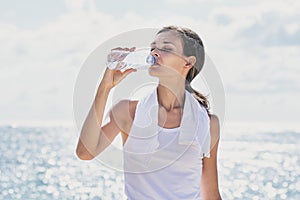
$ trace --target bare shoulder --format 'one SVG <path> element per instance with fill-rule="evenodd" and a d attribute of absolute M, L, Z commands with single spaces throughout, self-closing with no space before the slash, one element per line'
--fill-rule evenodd
<path fill-rule="evenodd" d="M 216 144 L 218 142 L 220 135 L 220 125 L 219 118 L 215 115 L 211 115 L 210 120 L 210 129 L 211 141 L 212 145 Z"/>
<path fill-rule="evenodd" d="M 219 129 L 220 125 L 219 119 L 216 115 L 212 114 L 210 118 L 210 125 L 211 129 Z"/>
<path fill-rule="evenodd" d="M 110 117 L 119 128 L 121 131 L 121 133 L 123 144 L 124 145 L 128 137 L 135 115 L 136 108 L 138 101 L 124 100 L 122 100 L 119 102 L 114 106 L 113 107 L 110 113 Z"/>
<path fill-rule="evenodd" d="M 134 118 L 137 102 L 138 104 L 138 101 L 126 100 L 122 100 L 113 106 L 113 107 L 110 112 L 110 117 L 119 127 L 123 132 L 128 132 L 132 124 Z"/>

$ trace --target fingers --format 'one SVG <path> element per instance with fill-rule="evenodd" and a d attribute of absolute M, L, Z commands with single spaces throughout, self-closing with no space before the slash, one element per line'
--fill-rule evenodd
<path fill-rule="evenodd" d="M 119 70 L 113 70 L 114 72 L 112 73 L 114 73 L 113 77 L 112 81 L 113 79 L 113 86 L 114 86 L 120 83 L 120 81 L 121 81 L 129 74 L 138 70 L 134 69 L 130 68 L 132 69 L 128 69 L 123 72 Z"/>
<path fill-rule="evenodd" d="M 133 47 L 128 50 L 131 52 L 132 52 L 136 50 L 136 47 Z"/>
<path fill-rule="evenodd" d="M 115 86 L 123 79 L 129 74 L 133 72 L 135 72 L 138 70 L 131 68 L 126 68 L 127 66 L 125 62 L 123 62 L 124 58 L 131 52 L 135 51 L 137 47 L 125 48 L 118 47 L 113 49 L 112 49 L 110 53 L 107 57 L 107 60 L 105 73 L 102 79 L 101 84 L 109 87 L 112 88 Z"/>
<path fill-rule="evenodd" d="M 132 52 L 133 51 L 137 48 L 135 47 L 127 48 L 117 47 L 110 50 L 117 50 L 128 51 Z"/>
<path fill-rule="evenodd" d="M 121 74 L 121 79 L 125 78 L 127 75 L 133 72 L 136 72 L 138 70 L 131 68 L 129 69 L 127 69 L 123 72 L 119 71 Z"/>
<path fill-rule="evenodd" d="M 107 55 L 107 59 L 108 67 L 112 69 L 113 68 L 120 67 L 122 66 L 117 66 L 117 62 L 121 62 L 126 58 L 129 53 L 135 51 L 137 47 L 125 48 L 118 47 L 110 50 L 112 51 Z M 124 67 L 125 67 L 124 65 L 121 69 Z"/>
<path fill-rule="evenodd" d="M 126 76 L 131 73 L 134 72 L 138 71 L 136 70 L 138 69 L 129 68 L 131 69 L 128 69 L 123 72 L 124 76 Z"/>

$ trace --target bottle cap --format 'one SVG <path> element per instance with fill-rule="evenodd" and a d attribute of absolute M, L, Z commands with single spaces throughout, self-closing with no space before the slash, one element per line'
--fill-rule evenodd
<path fill-rule="evenodd" d="M 156 59 L 153 55 L 149 54 L 146 59 L 146 63 L 150 65 L 154 65 L 156 63 Z"/>

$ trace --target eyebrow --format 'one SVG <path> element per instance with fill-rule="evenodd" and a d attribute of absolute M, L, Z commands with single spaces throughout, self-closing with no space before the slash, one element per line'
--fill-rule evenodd
<path fill-rule="evenodd" d="M 171 42 L 167 41 L 164 41 L 163 44 L 171 44 L 175 46 L 175 44 Z M 157 42 L 153 42 L 149 45 L 155 45 L 156 43 Z"/>

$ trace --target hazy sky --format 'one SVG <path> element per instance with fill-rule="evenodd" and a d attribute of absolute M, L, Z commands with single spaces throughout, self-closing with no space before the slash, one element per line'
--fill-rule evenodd
<path fill-rule="evenodd" d="M 130 0 L 124 1 L 114 0 L 106 1 L 78 0 L 20 1 L 13 0 L 0 2 L 0 88 L 1 92 L 0 105 L 0 122 L 11 121 L 52 120 L 73 120 L 72 105 L 72 98 L 75 81 L 82 63 L 87 57 L 91 51 L 104 41 L 122 32 L 143 28 L 159 28 L 166 25 L 177 25 L 189 27 L 199 33 L 203 40 L 208 54 L 215 64 L 223 80 L 226 96 L 226 121 L 254 121 L 299 122 L 300 107 L 298 103 L 300 99 L 300 69 L 299 65 L 300 45 L 300 4 L 295 0 L 278 0 L 274 1 L 262 0 L 243 1 L 237 0 L 158 0 L 146 1 Z"/>

